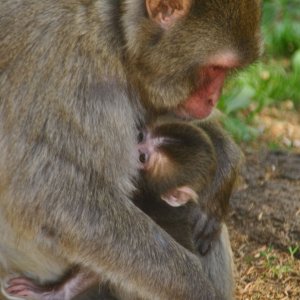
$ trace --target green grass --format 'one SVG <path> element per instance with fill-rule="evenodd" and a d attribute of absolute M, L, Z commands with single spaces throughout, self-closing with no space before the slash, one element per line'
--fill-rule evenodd
<path fill-rule="evenodd" d="M 288 263 L 282 263 L 279 259 L 273 252 L 272 246 L 265 250 L 267 251 L 261 251 L 260 253 L 260 257 L 265 259 L 265 266 L 270 273 L 271 271 L 272 277 L 280 279 L 285 273 L 291 273 L 293 270 L 293 263 L 291 259 Z"/>
<path fill-rule="evenodd" d="M 288 250 L 290 254 L 292 260 L 294 260 L 296 253 L 297 255 L 300 251 L 300 247 L 299 245 L 297 246 L 292 247 L 294 246 L 292 246 L 288 247 Z"/>
<path fill-rule="evenodd" d="M 243 71 L 229 81 L 226 86 L 221 100 L 218 107 L 228 116 L 224 121 L 225 126 L 234 136 L 238 140 L 248 141 L 256 137 L 259 133 L 256 129 L 251 126 L 254 116 L 258 113 L 266 106 L 271 105 L 275 105 L 282 101 L 289 100 L 293 101 L 296 108 L 300 108 L 300 4 L 299 0 L 265 0 L 263 4 L 263 13 L 262 28 L 265 45 L 265 53 L 262 58 L 261 61 Z"/>

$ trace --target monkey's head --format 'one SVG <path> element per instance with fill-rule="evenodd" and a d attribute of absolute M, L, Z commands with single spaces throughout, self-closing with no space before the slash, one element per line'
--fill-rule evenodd
<path fill-rule="evenodd" d="M 156 195 L 160 195 L 161 199 L 173 206 L 179 206 L 184 204 L 189 201 L 197 201 L 199 192 L 212 181 L 216 168 L 215 152 L 212 143 L 204 131 L 199 128 L 186 123 L 167 123 L 152 127 L 140 134 L 138 147 L 142 176 L 144 183 L 150 191 Z"/>
<path fill-rule="evenodd" d="M 129 75 L 138 87 L 141 93 L 141 97 L 148 107 L 158 110 L 173 110 L 179 115 L 186 117 L 203 118 L 209 115 L 216 104 L 221 93 L 224 81 L 227 75 L 237 68 L 243 67 L 256 60 L 261 51 L 260 30 L 260 10 L 261 0 L 138 0 L 125 1 L 123 20 L 124 25 Z"/>

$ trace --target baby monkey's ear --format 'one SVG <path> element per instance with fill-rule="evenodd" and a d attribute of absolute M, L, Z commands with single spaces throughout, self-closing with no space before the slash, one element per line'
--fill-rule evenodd
<path fill-rule="evenodd" d="M 159 24 L 162 28 L 167 29 L 169 28 L 177 22 L 177 20 L 187 15 L 189 12 L 192 0 L 146 0 L 146 6 L 150 19 Z"/>
<path fill-rule="evenodd" d="M 161 199 L 169 204 L 170 206 L 175 207 L 179 207 L 186 204 L 187 202 L 191 201 L 197 203 L 198 201 L 198 196 L 196 192 L 191 188 L 188 186 L 183 186 L 181 187 L 175 188 L 161 195 Z"/>

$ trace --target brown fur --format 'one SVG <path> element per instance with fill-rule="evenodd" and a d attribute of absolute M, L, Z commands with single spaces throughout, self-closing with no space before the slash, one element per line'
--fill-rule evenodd
<path fill-rule="evenodd" d="M 155 140 L 161 140 L 156 146 L 155 152 L 161 156 L 160 161 L 154 162 L 152 167 L 141 172 L 145 179 L 146 185 L 151 191 L 155 193 L 156 198 L 167 192 L 168 190 L 185 185 L 191 186 L 196 192 L 207 186 L 211 181 L 215 173 L 216 165 L 215 150 L 208 134 L 199 127 L 184 122 L 167 119 L 166 121 L 158 121 L 148 126 L 149 130 L 150 138 L 155 144 Z M 144 186 L 142 183 L 137 186 Z"/>
<path fill-rule="evenodd" d="M 239 167 L 240 159 L 240 150 L 215 120 L 198 123 L 185 124 L 168 120 L 164 123 L 161 119 L 148 126 L 152 139 L 165 138 L 167 143 L 162 142 L 156 150 L 169 157 L 169 161 L 163 164 L 178 164 L 178 174 L 173 167 L 172 180 L 167 179 L 165 172 L 159 178 L 149 169 L 141 171 L 142 175 L 138 185 L 139 186 L 134 203 L 148 215 L 179 243 L 187 249 L 197 255 L 201 261 L 207 275 L 224 299 L 231 300 L 234 296 L 234 266 L 230 243 L 226 226 L 223 222 L 226 215 L 230 197 Z M 182 185 L 186 185 L 194 189 L 199 194 L 198 203 L 190 202 L 184 206 L 175 208 L 168 205 L 161 199 L 161 195 L 167 191 Z M 205 211 L 215 215 L 219 220 L 218 235 L 207 237 L 208 232 L 203 232 L 203 224 L 201 224 L 202 231 L 198 232 Z M 111 287 L 109 294 L 123 300 L 132 299 L 142 299 L 117 287 Z M 204 256 L 199 254 L 198 248 L 201 241 L 208 238 L 208 242 L 213 242 L 212 247 Z M 96 286 L 80 296 L 76 297 L 76 300 L 85 299 L 93 290 L 95 295 L 102 296 L 104 292 Z M 198 227 L 193 224 L 195 219 L 199 220 Z M 217 152 L 220 157 L 215 158 Z M 163 169 L 170 166 L 164 165 Z M 217 166 L 218 172 L 215 172 Z M 221 216 L 217 215 L 222 212 Z"/>
<path fill-rule="evenodd" d="M 188 212 L 185 219 L 189 221 L 190 230 L 184 229 L 183 231 L 192 233 L 195 241 L 195 249 L 204 255 L 210 248 L 215 239 L 219 238 L 220 230 L 228 211 L 229 201 L 240 165 L 241 159 L 241 154 L 240 150 L 230 137 L 221 127 L 216 118 L 207 121 L 186 123 L 170 121 L 167 117 L 165 121 L 154 122 L 154 125 L 150 126 L 151 139 L 160 141 L 145 165 L 146 169 L 142 171 L 142 178 L 139 185 L 142 190 L 141 195 L 136 197 L 136 204 L 148 215 L 175 238 L 177 233 L 181 237 L 191 239 L 183 234 L 178 226 L 168 226 L 174 228 L 170 233 L 163 221 L 168 218 L 168 212 L 170 212 L 172 224 L 174 209 L 161 201 L 167 201 L 170 195 L 174 194 L 171 206 L 176 201 L 179 206 L 187 201 L 194 202 Z M 151 157 L 158 154 L 166 158 L 153 163 L 159 165 L 155 168 L 163 170 L 159 176 L 146 166 L 151 164 Z M 174 238 L 188 249 L 193 250 L 179 239 Z M 166 175 L 165 169 L 173 170 Z M 181 186 L 190 190 L 180 190 Z M 166 210 L 165 214 L 159 212 Z M 150 212 L 154 209 L 154 215 Z M 184 218 L 185 214 L 179 218 Z"/>
<path fill-rule="evenodd" d="M 117 1 L 105 0 L 29 0 L 0 0 L 0 7 L 0 209 L 0 230 L 4 237 L 0 241 L 0 254 L 1 274 L 7 275 L 13 272 L 28 274 L 42 284 L 62 277 L 73 264 L 80 264 L 106 276 L 114 282 L 127 286 L 150 299 L 220 299 L 206 276 L 198 259 L 180 246 L 131 203 L 130 198 L 134 189 L 133 180 L 137 173 L 137 165 L 134 150 L 137 123 L 145 120 L 145 111 L 177 109 L 199 85 L 197 72 L 212 56 L 229 48 L 238 54 L 239 66 L 254 61 L 259 51 L 258 0 L 193 1 L 189 13 L 180 19 L 174 18 L 170 29 L 164 29 L 148 17 L 145 2 L 136 0 Z M 23 250 L 30 246 L 30 251 Z"/>
<path fill-rule="evenodd" d="M 139 145 L 159 140 L 155 150 L 170 159 L 166 161 L 156 161 L 155 164 L 164 164 L 160 168 L 163 172 L 158 179 L 152 169 L 143 169 L 136 194 L 133 202 L 145 213 L 149 216 L 179 243 L 187 249 L 199 256 L 205 269 L 205 273 L 223 296 L 229 300 L 233 298 L 234 281 L 232 256 L 226 226 L 220 224 L 220 235 L 214 236 L 214 232 L 208 236 L 208 225 L 194 226 L 194 220 L 198 219 L 202 224 L 203 216 L 210 208 L 210 214 L 216 206 L 216 201 L 222 200 L 220 204 L 223 207 L 228 204 L 232 188 L 238 168 L 239 156 L 238 149 L 231 139 L 224 133 L 217 123 L 195 124 L 190 124 L 179 122 L 170 121 L 163 123 L 156 122 L 148 127 L 149 134 Z M 42 286 L 27 279 L 21 279 L 22 284 L 34 285 L 37 292 L 35 300 L 56 300 L 69 299 L 77 295 L 79 299 L 90 299 L 92 293 L 96 297 L 105 298 L 116 297 L 123 300 L 130 299 L 141 299 L 140 297 L 124 288 L 105 283 L 103 279 L 90 271 L 76 267 L 59 282 L 49 286 Z M 189 187 L 198 194 L 196 201 L 189 199 L 182 203 L 182 207 L 174 208 L 164 202 L 162 196 L 170 190 L 177 189 L 182 186 Z M 205 191 L 215 190 L 216 177 L 221 184 L 219 192 L 224 193 L 209 199 L 201 199 L 201 194 Z M 199 243 L 211 243 L 213 240 L 213 246 L 205 256 L 199 254 Z M 167 164 L 173 164 L 173 174 L 164 173 L 164 169 L 171 166 Z M 214 146 L 218 146 L 219 153 L 223 158 L 216 160 Z M 219 172 L 215 174 L 216 168 L 216 162 L 221 163 L 224 158 L 225 164 L 217 166 Z M 202 227 L 206 229 L 205 235 Z M 197 232 L 200 227 L 202 231 Z M 210 138 L 214 141 L 213 145 Z"/>

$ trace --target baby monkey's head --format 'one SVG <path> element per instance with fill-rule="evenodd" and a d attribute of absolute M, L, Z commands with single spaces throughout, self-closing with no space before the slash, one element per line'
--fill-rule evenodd
<path fill-rule="evenodd" d="M 188 123 L 178 122 L 172 122 L 168 123 L 152 123 L 147 129 L 140 131 L 138 138 L 138 152 L 143 184 L 152 192 L 159 194 L 161 199 L 165 201 L 170 205 L 175 207 L 183 205 L 189 201 L 198 202 L 198 194 L 206 185 L 210 184 L 214 176 L 216 169 L 216 156 L 214 148 L 210 139 L 204 131 L 200 128 Z"/>

